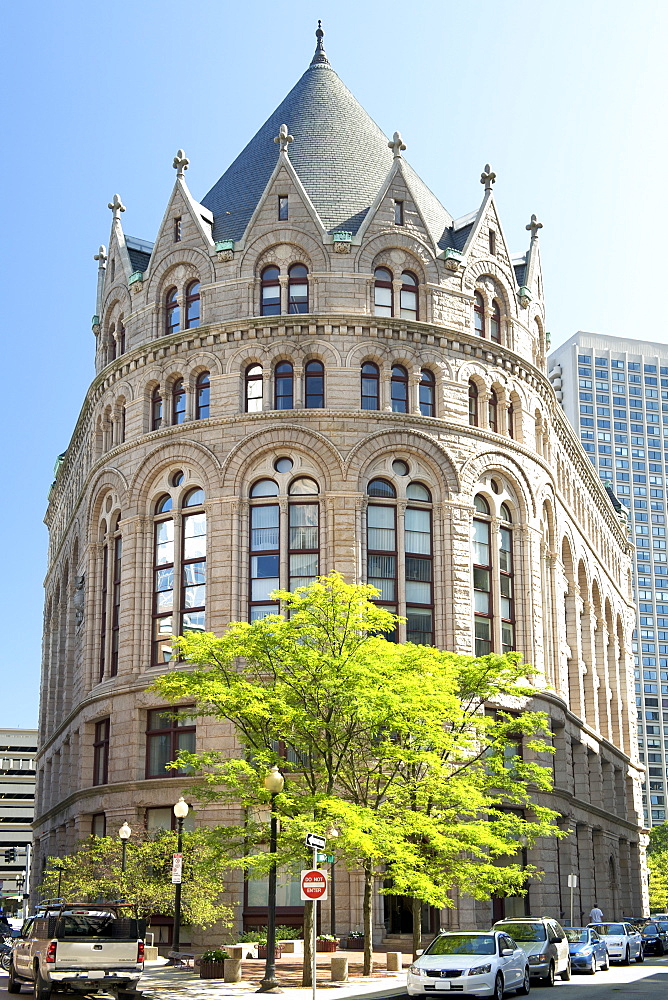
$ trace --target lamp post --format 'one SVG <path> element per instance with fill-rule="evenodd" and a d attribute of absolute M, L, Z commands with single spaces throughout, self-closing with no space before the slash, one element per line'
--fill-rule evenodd
<path fill-rule="evenodd" d="M 264 786 L 271 794 L 270 843 L 270 852 L 274 857 L 269 871 L 268 894 L 267 947 L 267 951 L 264 977 L 257 992 L 282 992 L 276 977 L 275 960 L 276 895 L 277 875 L 275 856 L 277 845 L 277 817 L 275 809 L 275 798 L 284 788 L 284 777 L 275 765 L 264 778 Z"/>
<path fill-rule="evenodd" d="M 24 882 L 25 878 L 23 874 L 18 874 L 15 880 L 17 892 L 20 898 L 21 903 L 21 907 L 20 914 L 23 920 L 23 911 L 24 907 L 23 900 L 23 890 Z"/>
<path fill-rule="evenodd" d="M 181 881 L 179 877 L 179 881 L 175 883 L 175 905 L 174 928 L 172 950 L 177 953 L 180 948 L 181 901 Z M 181 796 L 172 809 L 177 820 L 177 852 L 180 857 L 182 854 L 182 844 L 183 822 L 189 811 L 189 806 Z"/>
<path fill-rule="evenodd" d="M 123 874 L 126 872 L 126 865 L 127 843 L 131 835 L 131 829 L 126 820 L 118 831 L 118 835 L 121 841 L 122 849 L 122 858 L 121 869 Z"/>
<path fill-rule="evenodd" d="M 330 900 L 330 934 L 336 936 L 336 916 L 335 893 L 335 862 L 331 864 L 329 884 Z M 325 832 L 326 838 L 338 838 L 340 832 L 331 824 Z"/>

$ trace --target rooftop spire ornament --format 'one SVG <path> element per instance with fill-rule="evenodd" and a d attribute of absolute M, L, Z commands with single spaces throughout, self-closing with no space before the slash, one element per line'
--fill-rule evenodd
<path fill-rule="evenodd" d="M 106 268 L 108 256 L 106 252 L 106 248 L 104 245 L 100 245 L 98 252 L 94 257 L 94 260 L 98 262 L 98 268 L 101 269 Z"/>
<path fill-rule="evenodd" d="M 120 213 L 125 212 L 126 208 L 122 203 L 119 194 L 114 194 L 112 202 L 108 204 L 108 208 L 113 211 L 113 221 L 120 221 Z"/>
<path fill-rule="evenodd" d="M 525 227 L 527 231 L 531 231 L 531 241 L 538 240 L 538 231 L 543 228 L 543 224 L 537 221 L 537 216 L 534 214 L 532 214 L 530 223 Z"/>
<path fill-rule="evenodd" d="M 280 153 L 288 153 L 288 144 L 294 141 L 294 137 L 288 133 L 288 129 L 286 124 L 282 124 L 279 130 L 279 134 L 274 138 L 274 142 L 279 144 L 280 149 Z"/>
<path fill-rule="evenodd" d="M 485 185 L 485 192 L 492 191 L 492 186 L 496 180 L 496 174 L 492 170 L 489 163 L 485 165 L 484 171 L 481 174 L 480 182 Z"/>
<path fill-rule="evenodd" d="M 318 27 L 315 33 L 316 34 L 317 42 L 316 49 L 310 65 L 324 64 L 328 64 L 329 62 L 324 50 L 323 40 L 324 32 L 321 26 L 321 20 L 318 20 Z"/>
<path fill-rule="evenodd" d="M 184 171 L 188 169 L 190 160 L 186 157 L 183 149 L 179 149 L 173 161 L 173 168 L 177 170 L 177 178 L 184 177 Z"/>
<path fill-rule="evenodd" d="M 388 142 L 388 147 L 393 151 L 393 155 L 396 159 L 401 157 L 401 152 L 406 149 L 406 146 L 402 139 L 401 135 L 399 131 L 395 131 L 392 141 Z"/>

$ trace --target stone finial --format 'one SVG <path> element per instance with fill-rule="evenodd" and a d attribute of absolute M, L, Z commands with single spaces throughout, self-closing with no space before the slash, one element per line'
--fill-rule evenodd
<path fill-rule="evenodd" d="M 395 131 L 392 142 L 388 142 L 388 146 L 393 152 L 393 156 L 396 158 L 401 157 L 401 152 L 407 148 L 403 141 L 400 132 Z"/>
<path fill-rule="evenodd" d="M 98 252 L 94 257 L 94 260 L 98 262 L 99 269 L 105 269 L 108 258 L 106 251 L 106 247 L 104 245 L 100 245 Z"/>
<path fill-rule="evenodd" d="M 485 191 L 492 191 L 492 186 L 496 180 L 496 174 L 491 169 L 490 164 L 486 164 L 484 170 L 481 174 L 480 182 L 484 185 Z"/>
<path fill-rule="evenodd" d="M 119 195 L 115 194 L 111 203 L 108 204 L 108 208 L 113 211 L 113 221 L 120 221 L 120 213 L 125 212 L 126 208 L 122 203 Z"/>
<path fill-rule="evenodd" d="M 282 124 L 279 130 L 279 134 L 274 138 L 274 142 L 279 144 L 280 152 L 288 154 L 288 144 L 294 141 L 294 137 L 288 133 L 288 129 L 286 124 Z"/>
<path fill-rule="evenodd" d="M 329 62 L 324 50 L 323 40 L 324 32 L 321 26 L 321 20 L 318 20 L 318 27 L 315 33 L 317 39 L 317 43 L 315 52 L 310 65 L 324 64 L 328 64 Z"/>
<path fill-rule="evenodd" d="M 177 170 L 177 177 L 183 177 L 184 171 L 188 169 L 190 160 L 186 157 L 183 149 L 179 149 L 173 161 L 173 168 Z"/>
<path fill-rule="evenodd" d="M 530 223 L 526 226 L 526 230 L 531 232 L 531 240 L 532 242 L 538 238 L 538 231 L 543 228 L 543 224 L 537 221 L 537 216 L 534 214 L 532 214 Z"/>

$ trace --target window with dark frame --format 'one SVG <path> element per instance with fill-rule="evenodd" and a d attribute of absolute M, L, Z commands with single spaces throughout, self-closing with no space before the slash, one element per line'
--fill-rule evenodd
<path fill-rule="evenodd" d="M 280 547 L 281 537 L 278 501 L 270 499 L 278 496 L 278 486 L 272 479 L 263 479 L 253 485 L 250 492 L 251 505 L 250 509 L 249 596 L 249 622 L 255 621 L 270 614 L 277 614 L 280 608 L 279 603 L 271 598 L 271 594 L 280 587 Z"/>
<path fill-rule="evenodd" d="M 488 428 L 495 433 L 498 433 L 498 398 L 495 390 L 491 388 L 488 399 Z"/>
<path fill-rule="evenodd" d="M 299 477 L 290 484 L 289 493 L 291 499 L 288 505 L 288 522 L 289 526 L 288 549 L 288 590 L 293 591 L 299 587 L 309 586 L 319 576 L 319 516 L 318 487 L 315 481 L 308 477 Z M 294 500 L 295 496 L 303 499 Z"/>
<path fill-rule="evenodd" d="M 402 283 L 400 291 L 400 317 L 417 321 L 419 317 L 418 312 L 418 281 L 416 276 L 410 271 L 404 271 L 401 276 Z"/>
<path fill-rule="evenodd" d="M 305 408 L 324 408 L 324 366 L 322 362 L 317 360 L 311 360 L 305 365 L 304 372 L 305 383 L 304 400 Z"/>
<path fill-rule="evenodd" d="M 126 331 L 124 325 L 122 321 L 120 321 L 118 331 L 118 353 L 121 355 L 125 353 L 126 347 Z"/>
<path fill-rule="evenodd" d="M 177 425 L 181 424 L 185 421 L 186 411 L 186 392 L 183 379 L 179 378 L 174 383 L 172 389 L 172 425 Z"/>
<path fill-rule="evenodd" d="M 152 392 L 151 403 L 151 430 L 157 430 L 162 426 L 163 408 L 163 403 L 160 386 L 156 386 Z"/>
<path fill-rule="evenodd" d="M 367 362 L 362 365 L 361 372 L 361 408 L 365 410 L 378 410 L 380 407 L 380 378 L 378 366 L 375 363 Z"/>
<path fill-rule="evenodd" d="M 393 365 L 391 371 L 391 404 L 392 412 L 399 413 L 408 413 L 408 374 L 406 369 L 400 365 Z"/>
<path fill-rule="evenodd" d="M 283 196 L 278 196 L 278 221 L 283 221 L 288 220 L 289 216 L 289 209 L 288 196 L 287 195 Z"/>
<path fill-rule="evenodd" d="M 288 270 L 288 313 L 294 314 L 309 313 L 309 301 L 308 272 L 306 267 L 302 264 L 293 264 Z"/>
<path fill-rule="evenodd" d="M 512 535 L 512 518 L 510 510 L 507 504 L 502 504 L 500 510 L 500 518 L 506 524 L 500 524 L 498 530 L 499 588 L 500 594 L 501 648 L 502 652 L 506 653 L 515 649 L 514 578 Z"/>
<path fill-rule="evenodd" d="M 126 406 L 124 405 L 120 407 L 119 420 L 119 443 L 124 443 L 126 436 Z"/>
<path fill-rule="evenodd" d="M 263 371 L 261 366 L 257 364 L 252 364 L 246 369 L 245 376 L 245 408 L 246 412 L 261 412 L 263 407 Z"/>
<path fill-rule="evenodd" d="M 281 292 L 279 276 L 280 275 L 279 268 L 273 265 L 264 268 L 261 274 L 261 293 L 260 311 L 261 315 L 280 315 L 281 311 Z"/>
<path fill-rule="evenodd" d="M 419 386 L 419 399 L 420 411 L 422 415 L 431 417 L 435 415 L 435 375 L 428 369 L 421 369 L 421 380 Z"/>
<path fill-rule="evenodd" d="M 91 837 L 97 838 L 106 837 L 106 816 L 104 812 L 91 814 Z"/>
<path fill-rule="evenodd" d="M 170 335 L 179 330 L 180 324 L 180 308 L 178 300 L 178 290 L 174 287 L 166 292 L 165 303 L 165 334 Z"/>
<path fill-rule="evenodd" d="M 122 536 L 116 532 L 113 543 L 112 605 L 111 630 L 110 669 L 110 676 L 117 676 L 120 644 L 120 610 L 122 566 Z"/>
<path fill-rule="evenodd" d="M 165 765 L 176 759 L 180 751 L 194 753 L 196 748 L 196 729 L 192 709 L 181 707 L 168 707 L 147 712 L 146 747 L 146 778 L 170 777 L 192 773 L 190 768 L 182 768 L 166 770 Z"/>
<path fill-rule="evenodd" d="M 468 405 L 469 425 L 477 427 L 479 423 L 478 412 L 478 388 L 476 382 L 471 378 L 468 383 Z"/>
<path fill-rule="evenodd" d="M 497 300 L 494 300 L 492 306 L 492 311 L 490 317 L 490 339 L 496 343 L 501 343 L 501 313 L 499 304 Z"/>
<path fill-rule="evenodd" d="M 389 317 L 393 316 L 393 295 L 392 274 L 390 270 L 383 267 L 375 268 L 374 277 L 374 314 Z"/>
<path fill-rule="evenodd" d="M 394 219 L 395 225 L 404 226 L 404 204 L 403 200 L 394 200 Z"/>
<path fill-rule="evenodd" d="M 489 251 L 491 255 L 496 255 L 496 231 L 490 228 L 488 232 L 489 246 Z"/>
<path fill-rule="evenodd" d="M 208 419 L 210 414 L 210 373 L 207 371 L 200 373 L 197 378 L 196 385 L 196 405 L 195 420 Z"/>
<path fill-rule="evenodd" d="M 173 224 L 173 242 L 180 242 L 182 239 L 182 217 L 175 217 Z"/>
<path fill-rule="evenodd" d="M 493 620 L 491 544 L 491 523 L 489 506 L 484 497 L 478 495 L 474 499 L 476 514 L 473 521 L 473 537 L 472 541 L 473 559 L 474 625 L 475 656 L 481 656 L 492 652 L 493 646 L 492 638 Z"/>
<path fill-rule="evenodd" d="M 100 596 L 100 646 L 99 651 L 98 674 L 99 681 L 104 680 L 106 665 L 107 637 L 108 591 L 109 555 L 109 547 L 106 541 L 102 550 L 102 558 Z"/>
<path fill-rule="evenodd" d="M 175 548 L 174 543 L 174 521 L 172 515 L 172 497 L 165 493 L 158 500 L 155 507 L 155 515 L 159 518 L 154 525 L 153 636 L 151 663 L 169 663 L 173 657 L 171 637 L 175 632 L 173 625 Z"/>
<path fill-rule="evenodd" d="M 481 337 L 485 337 L 485 316 L 484 301 L 481 294 L 479 292 L 475 292 L 474 297 L 474 328 L 475 334 Z"/>
<path fill-rule="evenodd" d="M 95 729 L 93 751 L 93 785 L 102 785 L 108 783 L 109 747 L 110 743 L 110 720 L 108 717 L 95 723 Z"/>
<path fill-rule="evenodd" d="M 277 364 L 274 370 L 274 409 L 280 410 L 293 409 L 294 405 L 294 375 L 293 366 L 289 361 L 284 361 Z"/>
<path fill-rule="evenodd" d="M 185 307 L 186 318 L 185 325 L 186 329 L 199 328 L 201 316 L 201 306 L 200 283 L 197 279 L 189 283 L 186 288 Z"/>
<path fill-rule="evenodd" d="M 145 823 L 146 831 L 150 839 L 159 836 L 162 832 L 169 831 L 177 830 L 177 821 L 173 811 L 173 806 L 166 806 L 162 807 L 150 807 L 145 810 Z M 189 812 L 183 821 L 183 830 L 190 832 L 195 831 L 195 821 L 193 812 L 191 807 Z"/>
<path fill-rule="evenodd" d="M 514 426 L 515 414 L 514 405 L 512 400 L 509 400 L 507 407 L 507 431 L 508 435 L 512 440 L 514 437 L 515 430 Z"/>

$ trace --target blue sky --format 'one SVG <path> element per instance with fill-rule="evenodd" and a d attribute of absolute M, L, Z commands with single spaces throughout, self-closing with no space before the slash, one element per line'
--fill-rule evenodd
<path fill-rule="evenodd" d="M 495 193 L 506 235 L 514 252 L 529 245 L 525 226 L 534 211 L 544 224 L 541 236 L 549 328 L 554 347 L 580 329 L 668 342 L 660 292 L 665 268 L 667 151 L 665 106 L 668 5 L 642 0 L 630 4 L 612 0 L 495 0 L 389 3 L 376 0 L 233 4 L 225 0 L 145 0 L 141 2 L 26 2 L 2 5 L 0 13 L 0 72 L 3 97 L 3 199 L 0 255 L 3 295 L 6 417 L 4 451 L 13 479 L 2 492 L 1 536 L 3 632 L 1 665 L 7 699 L 0 726 L 36 725 L 42 620 L 42 584 L 46 563 L 46 530 L 42 523 L 56 455 L 65 450 L 93 369 L 94 340 L 89 322 L 95 307 L 96 265 L 92 257 L 108 238 L 111 216 L 106 206 L 117 191 L 128 208 L 122 219 L 127 234 L 153 240 L 174 181 L 172 158 L 180 146 L 192 161 L 186 178 L 195 197 L 202 197 L 298 79 L 311 60 L 317 18 L 322 17 L 327 55 L 340 76 L 389 137 L 398 128 L 407 144 L 405 156 L 455 217 L 476 209 L 481 197 L 480 171 L 490 161 L 497 175 Z"/>

